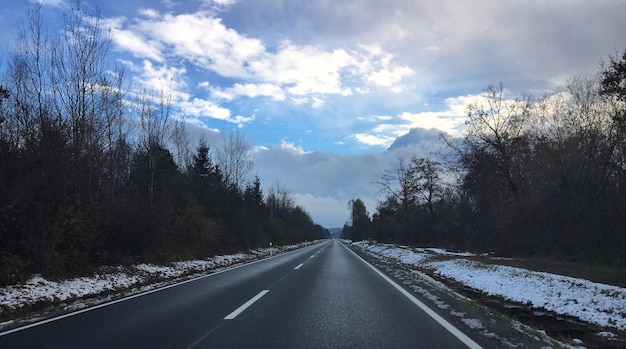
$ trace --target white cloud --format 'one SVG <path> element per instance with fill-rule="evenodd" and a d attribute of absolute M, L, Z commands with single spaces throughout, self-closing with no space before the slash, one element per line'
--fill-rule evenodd
<path fill-rule="evenodd" d="M 213 2 L 219 5 L 228 6 L 235 4 L 238 1 L 236 0 L 208 0 Z"/>
<path fill-rule="evenodd" d="M 176 67 L 165 64 L 155 66 L 150 60 L 143 60 L 141 75 L 137 77 L 143 88 L 152 89 L 156 91 L 160 91 L 164 89 L 168 89 L 174 91 L 180 91 L 186 87 L 183 77 L 186 72 L 186 69 L 181 67 Z"/>
<path fill-rule="evenodd" d="M 372 131 L 368 133 L 358 133 L 352 136 L 355 140 L 363 144 L 374 146 L 389 147 L 393 142 L 395 138 L 390 135 L 386 135 L 380 133 L 372 129 Z M 400 127 L 389 125 L 384 125 L 390 128 L 404 129 L 404 127 Z M 391 135 L 394 132 L 389 132 Z"/>
<path fill-rule="evenodd" d="M 292 97 L 291 99 L 290 97 L 291 102 L 295 105 L 301 105 L 306 103 L 310 101 L 309 98 L 299 97 Z"/>
<path fill-rule="evenodd" d="M 113 41 L 115 44 L 118 50 L 130 52 L 134 56 L 140 58 L 147 58 L 159 62 L 165 61 L 161 54 L 163 47 L 159 42 L 145 38 L 139 33 L 137 33 L 132 30 L 122 29 L 126 24 L 126 18 L 121 17 L 103 19 L 103 25 L 110 29 Z"/>
<path fill-rule="evenodd" d="M 311 97 L 312 103 L 312 107 L 314 108 L 318 108 L 322 107 L 325 103 L 325 101 L 319 98 L 315 97 Z"/>
<path fill-rule="evenodd" d="M 391 137 L 381 136 L 373 134 L 358 133 L 353 136 L 357 141 L 364 144 L 378 146 L 382 146 L 387 147 L 393 143 L 394 138 Z"/>
<path fill-rule="evenodd" d="M 394 56 L 377 44 L 369 45 L 359 45 L 353 49 L 343 48 L 327 49 L 319 45 L 295 44 L 285 39 L 274 49 L 268 47 L 259 39 L 248 37 L 229 27 L 211 10 L 179 14 L 170 13 L 162 14 L 152 8 L 140 9 L 138 16 L 130 20 L 120 17 L 105 19 L 106 26 L 111 28 L 114 48 L 144 59 L 141 67 L 135 66 L 136 78 L 143 86 L 158 91 L 166 88 L 170 90 L 173 104 L 194 121 L 209 118 L 234 123 L 240 126 L 255 120 L 254 116 L 239 115 L 220 104 L 244 98 L 267 98 L 275 102 L 285 101 L 297 106 L 309 106 L 311 110 L 320 109 L 327 105 L 328 95 L 347 96 L 372 92 L 369 86 L 388 89 L 397 92 L 403 89 L 400 85 L 403 79 L 414 74 L 410 67 L 393 65 Z M 189 74 L 197 72 L 215 73 L 233 83 L 225 86 L 223 80 L 216 82 L 199 79 L 194 82 L 195 91 L 187 86 L 186 81 L 198 79 Z M 394 140 L 387 135 L 378 135 L 377 139 L 359 135 L 359 139 L 365 142 L 388 145 Z M 198 95 L 201 90 L 207 91 L 208 95 Z M 323 123 L 326 118 L 318 118 L 316 122 Z"/>
<path fill-rule="evenodd" d="M 378 71 L 373 72 L 366 77 L 367 81 L 379 86 L 391 87 L 393 86 L 404 78 L 413 75 L 414 71 L 407 66 L 402 67 L 395 67 L 391 69 L 382 69 Z"/>
<path fill-rule="evenodd" d="M 381 116 L 376 116 L 376 119 L 382 121 L 388 121 L 393 119 L 394 118 L 388 115 L 383 115 Z"/>
<path fill-rule="evenodd" d="M 155 18 L 159 16 L 159 12 L 153 9 L 145 8 L 143 8 L 139 10 L 139 14 L 143 16 L 151 18 Z"/>
<path fill-rule="evenodd" d="M 298 98 L 308 97 L 312 107 L 319 107 L 324 103 L 320 95 L 331 94 L 347 96 L 355 92 L 368 93 L 368 85 L 398 89 L 397 84 L 404 78 L 412 75 L 413 71 L 407 66 L 392 66 L 393 55 L 386 52 L 378 45 L 360 45 L 353 50 L 341 49 L 326 50 L 320 46 L 310 45 L 297 45 L 285 40 L 273 51 L 266 47 L 261 40 L 242 35 L 232 28 L 226 27 L 220 18 L 216 18 L 211 12 L 203 12 L 180 14 L 161 14 L 152 9 L 141 9 L 140 17 L 134 18 L 132 23 L 122 17 L 107 19 L 107 25 L 112 28 L 113 40 L 118 49 L 127 51 L 136 56 L 156 61 L 188 62 L 200 68 L 215 72 L 221 76 L 241 80 L 230 87 L 215 88 L 214 95 L 220 99 L 231 100 L 242 96 L 251 97 L 270 97 L 278 101 L 288 100 L 287 95 L 291 96 L 296 103 L 302 103 Z"/>
<path fill-rule="evenodd" d="M 233 93 L 226 91 L 228 90 L 223 90 L 218 88 L 214 88 L 210 90 L 210 91 L 212 98 L 218 100 L 225 100 L 229 101 L 235 99 L 235 95 Z"/>
<path fill-rule="evenodd" d="M 238 0 L 199 0 L 201 9 L 203 9 L 215 12 L 219 12 L 228 10 L 230 7 L 238 2 Z"/>
<path fill-rule="evenodd" d="M 302 147 L 303 146 L 295 146 L 295 144 L 282 140 L 279 146 L 278 147 L 279 149 L 284 150 L 290 153 L 298 155 L 302 155 L 306 154 L 306 153 Z M 265 148 L 266 151 L 269 148 Z"/>
<path fill-rule="evenodd" d="M 212 89 L 211 92 L 214 97 L 221 99 L 232 100 L 239 96 L 252 97 L 250 98 L 261 97 L 269 97 L 274 100 L 281 101 L 286 99 L 285 93 L 281 87 L 277 85 L 268 83 L 255 84 L 249 83 L 235 83 L 232 87 L 223 89 L 217 88 Z M 206 87 L 208 87 L 207 83 Z"/>
<path fill-rule="evenodd" d="M 252 121 L 256 118 L 255 115 L 247 116 L 249 117 L 238 115 L 233 119 L 228 121 L 230 121 L 236 123 L 240 126 L 238 127 L 243 127 L 243 124 L 248 123 Z"/>
<path fill-rule="evenodd" d="M 407 129 L 415 128 L 436 129 L 454 136 L 460 136 L 462 132 L 462 129 L 466 119 L 466 116 L 462 114 L 460 115 L 449 114 L 450 110 L 442 112 L 431 112 L 413 113 L 405 112 L 399 115 L 399 118 L 407 122 L 400 127 Z"/>
<path fill-rule="evenodd" d="M 210 118 L 222 120 L 240 125 L 250 122 L 255 119 L 254 115 L 246 117 L 239 115 L 232 117 L 230 110 L 221 106 L 213 101 L 195 96 L 185 91 L 186 85 L 181 77 L 187 71 L 183 68 L 172 67 L 165 65 L 156 66 L 148 60 L 144 60 L 142 68 L 133 67 L 133 69 L 141 69 L 139 76 L 137 77 L 139 84 L 138 88 L 146 89 L 148 93 L 159 93 L 163 92 L 170 95 L 172 104 L 177 107 L 188 117 L 192 120 L 200 120 L 204 118 Z"/>
<path fill-rule="evenodd" d="M 375 56 L 383 54 L 383 51 L 380 45 L 374 44 L 359 44 L 359 47 L 369 55 L 371 56 Z"/>
<path fill-rule="evenodd" d="M 322 94 L 341 94 L 343 90 L 341 70 L 353 65 L 354 58 L 343 50 L 325 51 L 318 47 L 307 45 L 299 46 L 284 41 L 279 47 L 275 54 L 268 53 L 251 62 L 249 68 L 255 77 L 270 82 L 288 86 L 287 91 L 294 95 L 308 95 L 313 93 Z"/>
<path fill-rule="evenodd" d="M 65 0 L 39 0 L 40 3 L 47 6 L 58 7 L 63 8 L 68 7 L 68 2 Z"/>
<path fill-rule="evenodd" d="M 179 106 L 183 110 L 185 114 L 198 118 L 210 117 L 215 119 L 238 123 L 242 122 L 242 119 L 232 119 L 230 110 L 220 106 L 211 101 L 199 98 L 193 98 L 177 102 Z"/>
<path fill-rule="evenodd" d="M 392 144 L 395 139 L 407 133 L 412 129 L 416 128 L 427 129 L 434 129 L 456 137 L 462 136 L 464 129 L 464 125 L 467 118 L 466 111 L 468 104 L 475 103 L 481 101 L 483 95 L 469 95 L 465 96 L 453 97 L 445 99 L 445 110 L 434 112 L 402 112 L 394 118 L 383 118 L 376 116 L 369 118 L 370 121 L 378 119 L 386 123 L 381 123 L 373 127 L 369 133 L 359 133 L 353 136 L 359 142 L 369 145 L 388 146 Z"/>
<path fill-rule="evenodd" d="M 112 40 L 118 48 L 129 52 L 138 57 L 143 57 L 161 61 L 164 54 L 170 58 L 187 60 L 203 68 L 213 70 L 224 76 L 231 77 L 245 77 L 249 74 L 244 68 L 244 62 L 262 53 L 265 49 L 259 40 L 246 38 L 235 31 L 224 26 L 220 18 L 216 18 L 207 12 L 202 12 L 176 15 L 168 14 L 163 15 L 152 9 L 143 9 L 140 13 L 143 17 L 134 18 L 134 22 L 130 23 L 124 18 L 119 17 L 106 19 L 106 25 L 112 29 Z"/>

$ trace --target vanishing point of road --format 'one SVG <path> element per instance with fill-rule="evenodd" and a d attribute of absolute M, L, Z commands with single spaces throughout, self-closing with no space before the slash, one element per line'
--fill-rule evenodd
<path fill-rule="evenodd" d="M 358 256 L 339 241 L 329 241 L 186 281 L 182 283 L 65 315 L 21 328 L 0 333 L 0 348 L 299 348 L 481 348 L 478 344 L 434 312 L 393 281 Z"/>

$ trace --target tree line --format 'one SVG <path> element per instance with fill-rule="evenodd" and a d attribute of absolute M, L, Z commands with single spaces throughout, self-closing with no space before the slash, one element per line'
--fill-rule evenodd
<path fill-rule="evenodd" d="M 360 240 L 364 237 L 380 241 L 421 245 L 436 245 L 455 250 L 470 250 L 510 256 L 530 256 L 577 260 L 594 263 L 623 265 L 626 261 L 626 92 L 626 50 L 601 63 L 597 75 L 572 79 L 564 89 L 540 96 L 506 97 L 503 85 L 487 87 L 480 99 L 468 106 L 464 137 L 460 140 L 443 137 L 448 145 L 448 152 L 441 161 L 420 157 L 401 159 L 395 167 L 387 170 L 378 183 L 384 196 L 370 219 L 361 200 L 350 201 L 351 218 L 344 228 L 344 237 Z"/>
<path fill-rule="evenodd" d="M 63 15 L 63 30 L 55 37 L 44 30 L 40 4 L 29 6 L 26 23 L 20 26 L 18 37 L 1 72 L 0 91 L 0 284 L 9 284 L 20 280 L 32 273 L 40 273 L 51 278 L 87 273 L 104 264 L 150 262 L 167 262 L 177 259 L 200 258 L 214 254 L 276 244 L 286 244 L 327 237 L 328 232 L 314 223 L 307 212 L 294 204 L 288 191 L 278 184 L 264 194 L 258 177 L 249 178 L 254 169 L 249 154 L 250 148 L 240 131 L 224 134 L 224 147 L 213 151 L 204 139 L 191 151 L 182 117 L 172 106 L 171 95 L 166 87 L 156 91 L 128 88 L 122 67 L 106 65 L 110 36 L 102 27 L 98 13 L 88 13 L 78 5 Z"/>

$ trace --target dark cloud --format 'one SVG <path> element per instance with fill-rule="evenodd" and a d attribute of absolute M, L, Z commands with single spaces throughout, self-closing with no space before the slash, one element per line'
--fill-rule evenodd
<path fill-rule="evenodd" d="M 302 204 L 317 222 L 327 227 L 341 226 L 349 217 L 347 203 L 349 199 L 360 198 L 365 202 L 370 213 L 374 213 L 379 197 L 379 188 L 377 183 L 386 170 L 395 167 L 399 158 L 408 159 L 413 156 L 424 157 L 439 157 L 444 144 L 439 139 L 439 130 L 411 129 L 408 134 L 397 139 L 389 149 L 383 152 L 360 155 L 340 155 L 317 151 L 307 152 L 290 144 L 284 143 L 280 146 L 257 148 L 253 153 L 257 172 L 267 189 L 277 181 L 284 185 L 294 194 L 298 204 Z"/>
<path fill-rule="evenodd" d="M 436 153 L 439 149 L 438 143 L 439 144 L 441 135 L 441 131 L 434 129 L 413 128 L 406 134 L 399 137 L 390 145 L 389 150 L 390 151 L 396 150 L 402 148 L 409 147 L 413 148 L 417 147 L 427 152 Z"/>

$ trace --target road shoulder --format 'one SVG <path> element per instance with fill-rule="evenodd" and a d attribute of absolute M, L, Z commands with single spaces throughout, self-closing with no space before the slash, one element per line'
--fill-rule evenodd
<path fill-rule="evenodd" d="M 362 249 L 351 247 L 357 254 L 391 278 L 438 314 L 486 348 L 514 347 L 518 348 L 561 347 L 567 347 L 567 344 L 550 337 L 544 332 L 523 324 L 507 315 L 471 299 L 440 282 L 421 272 L 404 265 L 371 253 L 365 253 Z"/>

